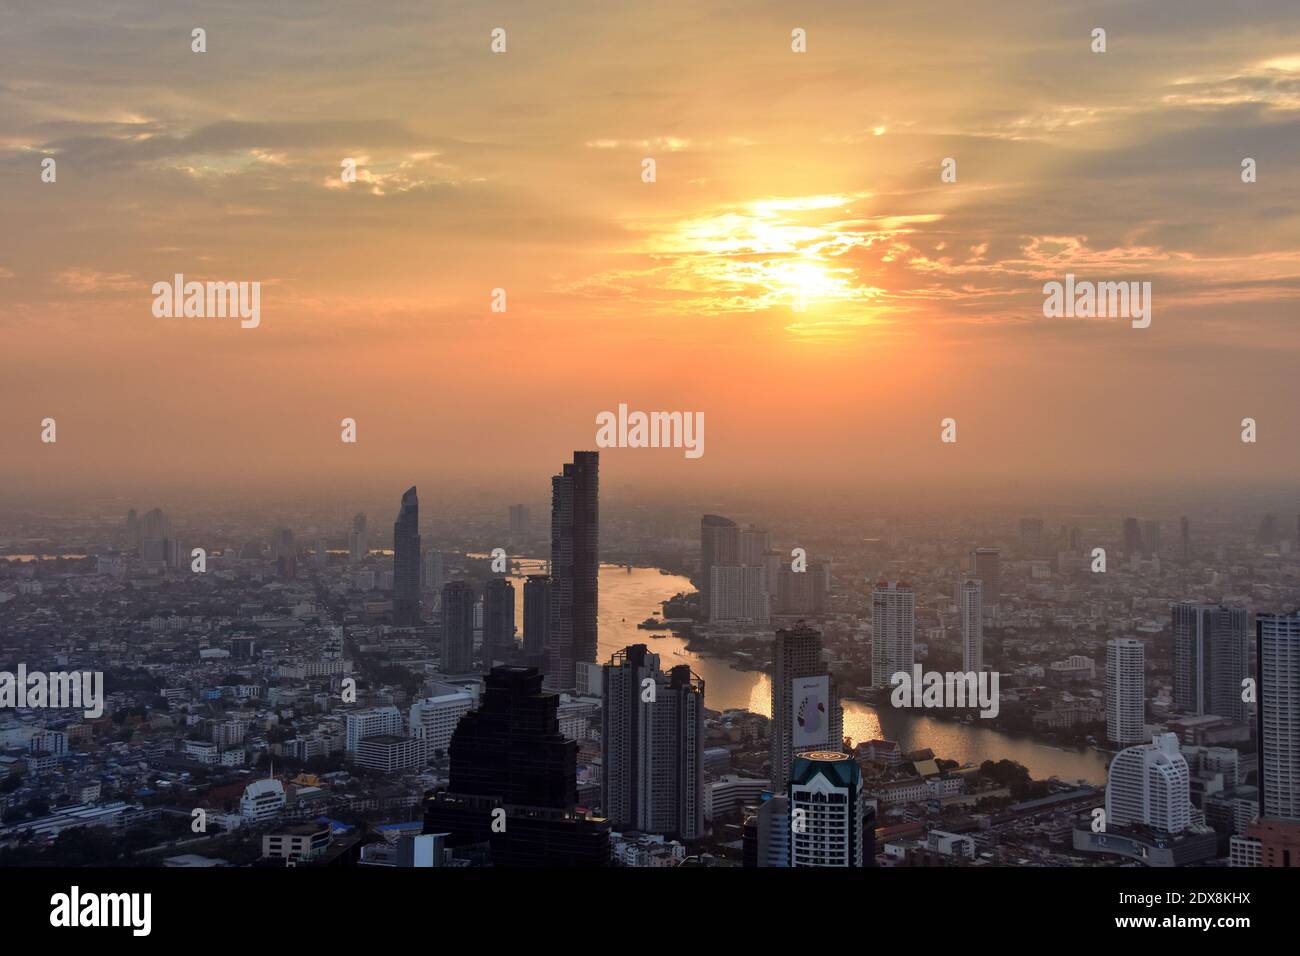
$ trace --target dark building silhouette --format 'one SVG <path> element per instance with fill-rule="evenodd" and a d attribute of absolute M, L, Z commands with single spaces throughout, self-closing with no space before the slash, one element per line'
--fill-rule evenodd
<path fill-rule="evenodd" d="M 542 674 L 534 667 L 498 666 L 489 671 L 480 708 L 462 717 L 452 736 L 449 749 L 450 768 L 448 789 L 428 795 L 425 802 L 424 833 L 448 833 L 447 845 L 454 850 L 487 844 L 494 866 L 600 866 L 609 862 L 609 823 L 576 809 L 576 743 L 559 732 L 557 694 L 544 691 Z"/>
<path fill-rule="evenodd" d="M 974 549 L 970 554 L 969 567 L 970 575 L 980 580 L 983 585 L 982 595 L 985 619 L 988 620 L 993 617 L 992 611 L 1000 602 L 1001 596 L 1000 549 L 983 547 Z"/>
<path fill-rule="evenodd" d="M 573 463 L 564 464 L 563 473 L 552 477 L 551 606 L 550 644 L 547 650 L 546 684 L 551 688 L 565 690 L 576 687 L 575 664 L 579 662 L 595 662 L 597 649 L 598 570 L 598 452 L 575 450 Z"/>
<path fill-rule="evenodd" d="M 271 538 L 271 557 L 276 566 L 278 576 L 283 579 L 292 579 L 296 574 L 296 568 L 297 548 L 294 534 L 291 529 L 279 528 L 274 531 Z"/>
<path fill-rule="evenodd" d="M 524 584 L 523 639 L 523 651 L 530 661 L 535 657 L 540 668 L 547 645 L 551 622 L 551 580 L 548 575 L 529 575 Z"/>
<path fill-rule="evenodd" d="M 1271 514 L 1266 514 L 1260 520 L 1256 536 L 1257 543 L 1262 546 L 1269 546 L 1277 544 L 1279 539 L 1278 526 L 1275 516 Z"/>
<path fill-rule="evenodd" d="M 1136 517 L 1126 517 L 1123 522 L 1123 550 L 1126 555 L 1132 555 L 1141 553 L 1142 547 L 1142 535 L 1140 523 Z"/>
<path fill-rule="evenodd" d="M 490 670 L 494 661 L 509 659 L 515 648 L 514 636 L 515 624 L 515 590 L 511 581 L 505 578 L 492 578 L 486 585 L 483 597 L 483 628 L 482 661 L 485 670 Z"/>
<path fill-rule="evenodd" d="M 469 673 L 473 666 L 474 609 L 476 597 L 473 587 L 464 581 L 453 581 L 444 586 L 442 593 L 442 670 L 447 674 Z"/>
<path fill-rule="evenodd" d="M 128 545 L 128 549 L 134 551 L 139 549 L 141 540 L 141 524 L 137 513 L 135 509 L 131 509 L 128 513 L 126 522 Z M 1298 527 L 1300 527 L 1300 520 L 1298 520 Z"/>
<path fill-rule="evenodd" d="M 416 487 L 412 486 L 403 494 L 398 516 L 394 525 L 394 586 L 393 621 L 396 626 L 413 626 L 420 624 L 419 603 L 421 552 L 418 524 L 418 499 Z"/>

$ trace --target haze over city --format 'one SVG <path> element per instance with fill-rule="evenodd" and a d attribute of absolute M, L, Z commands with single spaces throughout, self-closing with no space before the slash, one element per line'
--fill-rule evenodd
<path fill-rule="evenodd" d="M 628 871 L 674 868 L 667 940 L 735 948 L 819 926 L 821 948 L 1008 923 L 1035 943 L 1129 928 L 1285 928 L 1300 851 L 1300 15 L 1296 0 L 807 0 L 274 0 L 20 0 L 0 7 L 0 920 L 8 935 L 86 927 L 201 946 L 194 900 L 222 900 L 221 940 L 269 939 L 291 920 L 304 943 L 384 947 L 384 929 L 480 948 L 507 916 L 512 941 L 569 936 L 600 956 L 627 936 L 628 912 L 668 898 Z M 784 877 L 736 870 L 862 870 Z"/>

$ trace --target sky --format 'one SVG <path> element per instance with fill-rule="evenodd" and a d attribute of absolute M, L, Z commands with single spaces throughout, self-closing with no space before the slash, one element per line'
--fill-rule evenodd
<path fill-rule="evenodd" d="M 1300 9 L 1292 2 L 677 2 L 434 3 L 424 2 L 17 2 L 0 7 L 0 460 L 9 490 L 37 491 L 174 482 L 196 487 L 346 482 L 544 483 L 575 448 L 594 448 L 596 415 L 619 408 L 705 413 L 705 454 L 692 460 L 677 449 L 607 449 L 601 476 L 629 487 L 755 487 L 770 481 L 812 481 L 819 487 L 1204 481 L 1293 483 L 1300 463 Z M 188 280 L 261 282 L 260 326 L 224 319 L 155 317 L 151 288 L 181 272 Z M 1116 318 L 1044 318 L 1044 282 L 1079 279 L 1152 283 L 1151 327 Z M 342 418 L 357 420 L 357 443 L 340 441 Z M 1240 441 L 1244 417 L 1257 420 L 1257 442 Z M 191 52 L 193 28 L 206 30 L 207 52 Z M 40 441 L 44 418 L 57 421 L 57 442 Z M 947 417 L 957 421 L 956 443 L 939 440 Z M 41 181 L 44 158 L 56 159 L 57 181 Z M 1241 181 L 1245 157 L 1256 160 L 1257 182 Z M 493 289 L 506 290 L 506 312 L 491 311 Z M 792 30 L 806 31 L 806 53 L 792 51 Z M 506 30 L 505 53 L 490 49 L 496 27 Z M 941 181 L 943 160 L 955 160 L 956 182 Z M 341 180 L 346 158 L 356 160 L 357 182 Z M 1092 52 L 1096 27 L 1106 30 L 1106 52 Z"/>

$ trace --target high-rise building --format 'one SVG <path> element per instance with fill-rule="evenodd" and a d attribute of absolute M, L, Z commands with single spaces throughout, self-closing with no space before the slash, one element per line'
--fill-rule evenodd
<path fill-rule="evenodd" d="M 788 796 L 764 792 L 756 807 L 746 816 L 743 833 L 743 866 L 748 867 L 784 868 L 790 866 L 790 825 Z"/>
<path fill-rule="evenodd" d="M 790 867 L 860 867 L 873 865 L 874 846 L 869 856 L 866 835 L 869 819 L 863 793 L 861 771 L 856 760 L 848 754 L 834 751 L 800 752 L 794 759 L 787 791 L 790 820 Z"/>
<path fill-rule="evenodd" d="M 615 654 L 603 669 L 602 744 L 602 810 L 613 826 L 692 841 L 704 835 L 702 754 L 704 734 L 704 683 L 685 665 L 675 666 L 666 674 L 660 670 L 659 657 L 637 643 Z"/>
<path fill-rule="evenodd" d="M 143 562 L 150 567 L 159 568 L 178 566 L 178 562 L 183 554 L 169 518 L 159 509 L 155 508 L 145 514 L 140 521 L 140 556 Z"/>
<path fill-rule="evenodd" d="M 993 548 L 977 548 L 971 553 L 969 570 L 970 576 L 979 579 L 982 583 L 982 599 L 986 623 L 993 620 L 1002 595 L 1000 573 L 1000 550 Z"/>
<path fill-rule="evenodd" d="M 427 591 L 440 592 L 446 581 L 443 556 L 438 549 L 427 549 L 424 554 L 422 569 L 422 587 Z"/>
<path fill-rule="evenodd" d="M 138 515 L 135 509 L 130 509 L 127 515 L 126 524 L 128 547 L 132 550 L 139 550 L 141 539 L 141 526 Z"/>
<path fill-rule="evenodd" d="M 1161 524 L 1159 520 L 1145 520 L 1142 524 L 1141 550 L 1145 557 L 1158 557 L 1161 549 Z"/>
<path fill-rule="evenodd" d="M 559 695 L 543 691 L 539 673 L 530 668 L 500 665 L 489 671 L 479 708 L 463 716 L 450 742 L 449 788 L 456 793 L 496 795 L 504 803 L 520 806 L 570 808 L 576 803 L 576 744 L 559 732 L 558 711 Z"/>
<path fill-rule="evenodd" d="M 1151 743 L 1128 747 L 1116 755 L 1108 768 L 1106 790 L 1106 821 L 1108 829 L 1134 826 L 1149 827 L 1166 834 L 1178 834 L 1191 827 L 1190 773 L 1187 763 L 1180 751 L 1177 735 L 1171 733 L 1156 735 Z"/>
<path fill-rule="evenodd" d="M 598 497 L 599 452 L 575 450 L 573 463 L 565 463 L 562 474 L 552 477 L 551 604 L 550 646 L 547 651 L 547 685 L 554 689 L 568 690 L 576 687 L 576 662 L 595 662 L 597 649 L 598 574 L 599 570 Z"/>
<path fill-rule="evenodd" d="M 1145 646 L 1141 640 L 1121 638 L 1107 641 L 1105 703 L 1108 739 L 1114 743 L 1124 745 L 1139 743 L 1145 739 Z"/>
<path fill-rule="evenodd" d="M 699 584 L 701 618 L 707 619 L 712 607 L 711 597 L 712 568 L 722 566 L 736 566 L 740 564 L 740 530 L 737 524 L 729 518 L 712 514 L 701 517 L 701 564 Z"/>
<path fill-rule="evenodd" d="M 977 579 L 967 579 L 959 589 L 963 656 L 963 670 L 967 672 L 977 672 L 983 668 L 983 619 L 982 582 Z"/>
<path fill-rule="evenodd" d="M 1189 561 L 1191 556 L 1190 529 L 1190 524 L 1187 516 L 1180 517 L 1180 550 L 1183 561 Z"/>
<path fill-rule="evenodd" d="M 525 654 L 531 657 L 543 655 L 547 646 L 551 622 L 551 578 L 544 574 L 528 575 L 524 583 L 523 648 Z"/>
<path fill-rule="evenodd" d="M 1126 517 L 1123 522 L 1122 534 L 1123 538 L 1123 552 L 1127 555 L 1135 555 L 1140 553 L 1142 549 L 1142 536 L 1140 523 L 1136 517 Z"/>
<path fill-rule="evenodd" d="M 525 504 L 514 504 L 509 507 L 509 536 L 512 543 L 524 542 L 529 536 L 531 531 L 531 520 L 530 509 Z"/>
<path fill-rule="evenodd" d="M 893 675 L 899 672 L 911 673 L 915 657 L 915 595 L 910 585 L 898 582 L 880 582 L 874 587 L 872 597 L 872 687 L 890 688 Z"/>
<path fill-rule="evenodd" d="M 1178 708 L 1190 714 L 1211 714 L 1239 721 L 1249 720 L 1249 709 L 1242 695 L 1243 681 L 1250 676 L 1250 654 L 1246 609 L 1214 605 L 1180 603 L 1172 606 L 1173 667 L 1173 700 Z"/>
<path fill-rule="evenodd" d="M 359 512 L 354 515 L 352 528 L 348 541 L 350 562 L 355 564 L 364 561 L 369 554 L 368 527 L 367 517 L 365 513 Z"/>
<path fill-rule="evenodd" d="M 805 570 L 796 571 L 789 562 L 780 557 L 776 563 L 775 577 L 777 590 L 775 605 L 776 613 L 784 615 L 822 615 L 828 610 L 831 588 L 831 562 L 825 559 L 809 561 Z"/>
<path fill-rule="evenodd" d="M 770 603 L 765 584 L 765 572 L 762 566 L 714 566 L 711 571 L 710 599 L 711 603 L 709 620 L 713 622 L 728 622 L 767 625 L 770 614 Z"/>
<path fill-rule="evenodd" d="M 292 579 L 296 574 L 296 566 L 297 550 L 295 536 L 292 530 L 287 528 L 278 528 L 273 532 L 271 540 L 271 559 L 275 563 L 278 577 Z"/>
<path fill-rule="evenodd" d="M 158 541 L 174 538 L 173 526 L 169 518 L 159 509 L 155 508 L 145 514 L 140 524 L 140 530 L 142 541 Z"/>
<path fill-rule="evenodd" d="M 779 604 L 782 585 L 781 580 L 782 572 L 791 570 L 785 556 L 779 552 L 768 550 L 762 557 L 762 564 L 764 568 L 765 580 L 768 591 L 770 608 L 772 613 L 778 613 Z M 707 612 L 702 609 L 702 614 Z"/>
<path fill-rule="evenodd" d="M 1278 528 L 1275 516 L 1271 514 L 1266 514 L 1260 520 L 1256 536 L 1256 543 L 1262 546 L 1271 546 L 1278 543 Z"/>
<path fill-rule="evenodd" d="M 418 499 L 416 487 L 412 486 L 403 494 L 398 515 L 394 525 L 394 578 L 393 623 L 398 626 L 414 626 L 421 624 L 419 599 L 420 587 L 421 541 L 418 525 Z"/>
<path fill-rule="evenodd" d="M 784 792 L 795 752 L 803 750 L 839 748 L 843 746 L 843 713 L 836 688 L 822 655 L 822 634 L 800 621 L 794 628 L 777 630 L 774 646 L 774 666 L 771 686 L 770 769 L 773 792 Z"/>
<path fill-rule="evenodd" d="M 557 694 L 544 692 L 542 674 L 534 668 L 498 665 L 488 674 L 480 708 L 461 717 L 451 739 L 449 750 L 449 786 L 426 799 L 424 833 L 448 833 L 447 844 L 452 850 L 481 845 L 489 848 L 491 863 L 501 866 L 599 866 L 609 863 L 609 822 L 577 810 L 576 742 L 565 737 L 559 728 Z"/>
<path fill-rule="evenodd" d="M 442 592 L 442 672 L 449 674 L 461 674 L 471 672 L 473 665 L 474 614 L 476 595 L 473 587 L 466 581 L 452 581 L 445 585 Z"/>
<path fill-rule="evenodd" d="M 497 576 L 488 581 L 483 594 L 483 629 L 482 658 L 484 669 L 489 670 L 495 661 L 508 659 L 515 649 L 515 590 L 511 580 Z"/>
<path fill-rule="evenodd" d="M 1287 614 L 1256 614 L 1258 704 L 1257 709 L 1257 731 L 1260 755 L 1260 817 L 1295 822 L 1300 820 L 1300 611 Z"/>
<path fill-rule="evenodd" d="M 765 530 L 751 526 L 740 531 L 739 544 L 738 563 L 743 566 L 763 566 L 763 555 L 771 550 L 770 533 Z"/>

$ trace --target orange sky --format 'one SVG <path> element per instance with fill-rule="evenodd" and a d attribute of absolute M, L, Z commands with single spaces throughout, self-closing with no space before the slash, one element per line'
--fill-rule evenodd
<path fill-rule="evenodd" d="M 1293 3 L 1258 2 L 1247 16 L 1220 3 L 681 3 L 346 3 L 204 4 L 200 12 L 122 0 L 0 10 L 0 458 L 15 489 L 131 482 L 164 474 L 202 486 L 233 472 L 280 484 L 305 474 L 475 481 L 504 474 L 550 475 L 573 448 L 593 447 L 595 414 L 618 408 L 704 411 L 708 446 L 699 461 L 670 450 L 620 450 L 603 455 L 603 475 L 623 483 L 742 483 L 814 472 L 830 486 L 890 480 L 1291 479 L 1299 466 L 1300 16 Z M 1044 319 L 1042 285 L 1065 276 L 1153 283 L 1154 321 L 1139 331 L 1123 320 Z M 151 285 L 180 271 L 189 279 L 262 282 L 261 324 L 153 317 Z M 360 443 L 339 443 L 340 418 L 358 419 Z M 957 445 L 939 444 L 939 420 L 958 419 Z M 40 420 L 58 420 L 58 445 L 40 444 Z M 1245 416 L 1260 422 L 1257 445 L 1238 441 Z M 208 53 L 190 53 L 192 27 L 207 29 Z M 1241 158 L 1257 159 L 1258 183 L 1241 183 Z M 57 183 L 40 182 L 42 157 L 57 158 Z M 343 158 L 358 160 L 359 182 L 340 182 Z M 491 53 L 489 32 L 507 29 L 507 53 Z M 1107 53 L 1089 51 L 1095 26 L 1107 29 Z M 506 289 L 508 312 L 489 311 L 492 289 Z M 938 177 L 945 156 L 957 160 L 957 183 Z M 794 27 L 807 30 L 807 53 L 790 50 Z M 640 179 L 645 157 L 658 163 L 655 183 Z"/>

